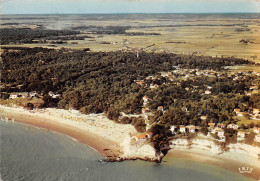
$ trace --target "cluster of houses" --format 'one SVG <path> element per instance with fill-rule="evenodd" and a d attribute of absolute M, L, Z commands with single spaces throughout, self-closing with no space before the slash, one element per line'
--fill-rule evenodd
<path fill-rule="evenodd" d="M 220 123 L 217 124 L 213 123 L 208 123 L 208 128 L 209 132 L 218 136 L 218 141 L 223 142 L 225 142 L 225 133 L 224 129 L 225 127 L 235 129 L 233 130 L 238 130 L 237 133 L 237 140 L 243 140 L 246 136 L 248 134 L 252 131 L 256 134 L 254 139 L 256 142 L 260 142 L 260 128 L 256 127 L 255 127 L 251 130 L 239 130 L 239 126 L 236 124 L 228 124 L 228 125 Z M 172 134 L 176 134 L 178 131 L 182 133 L 187 133 L 187 132 L 191 133 L 195 133 L 201 129 L 201 127 L 192 125 L 185 126 L 181 125 L 181 126 L 172 125 L 170 128 Z M 133 136 L 133 137 L 137 143 L 137 141 L 142 141 L 147 140 L 150 138 L 152 138 L 153 134 L 152 132 L 146 132 L 148 133 L 140 134 Z"/>
<path fill-rule="evenodd" d="M 162 78 L 163 77 L 166 77 L 170 79 L 180 77 L 185 78 L 189 78 L 198 76 L 202 76 L 202 75 L 210 77 L 214 77 L 219 74 L 217 73 L 219 72 L 217 72 L 213 70 L 207 70 L 191 69 L 184 69 L 177 67 L 174 68 L 176 69 L 171 72 L 163 73 L 165 72 L 161 73 Z"/>
<path fill-rule="evenodd" d="M 27 98 L 30 97 L 28 98 L 37 97 L 35 96 L 39 97 L 43 97 L 35 92 L 13 92 L 15 93 L 11 93 L 9 97 L 9 99 L 23 98 Z M 59 98 L 60 96 L 60 94 L 56 94 L 51 91 L 49 91 L 48 95 L 52 97 L 53 98 Z"/>
<path fill-rule="evenodd" d="M 15 93 L 11 93 L 9 97 L 9 99 L 23 98 L 32 97 L 38 96 L 36 92 L 13 92 Z"/>
<path fill-rule="evenodd" d="M 182 125 L 179 126 L 179 128 L 178 130 L 178 126 L 174 125 L 173 124 L 170 128 L 170 129 L 173 135 L 174 134 L 179 130 L 180 131 L 178 132 L 184 133 L 188 132 L 190 133 L 194 133 L 201 128 L 198 126 L 190 125 L 186 126 Z"/>
<path fill-rule="evenodd" d="M 214 123 L 208 123 L 208 133 L 211 133 L 217 135 L 219 141 L 225 141 L 225 133 L 224 128 L 228 128 L 232 129 L 237 130 L 237 139 L 239 140 L 243 140 L 252 130 L 255 134 L 256 132 L 255 140 L 256 142 L 260 142 L 260 128 L 256 127 L 250 130 L 249 129 L 245 130 L 239 130 L 239 125 L 235 124 L 228 124 L 228 125 L 221 123 L 216 124 Z M 180 133 L 195 133 L 197 132 L 202 128 L 199 126 L 190 125 L 186 126 L 182 125 L 180 126 L 172 125 L 170 128 L 172 134 L 176 134 L 179 130 Z"/>
<path fill-rule="evenodd" d="M 145 106 L 149 103 L 149 102 L 151 99 L 149 97 L 145 96 L 143 98 L 143 105 L 142 112 L 143 114 L 151 112 L 150 111 L 150 109 Z M 158 106 L 157 110 L 161 111 L 165 111 L 164 110 L 163 106 Z"/>
<path fill-rule="evenodd" d="M 192 79 L 192 78 L 196 79 L 197 76 L 217 77 L 221 79 L 222 78 L 229 78 L 235 80 L 242 81 L 244 80 L 246 76 L 260 76 L 260 73 L 256 72 L 231 72 L 223 73 L 212 70 L 208 70 L 190 69 L 183 69 L 177 66 L 174 66 L 175 70 L 174 70 L 170 72 L 161 72 L 159 77 L 158 75 L 154 75 L 146 77 L 146 79 L 150 79 L 155 80 L 160 79 L 160 76 L 166 78 L 170 81 L 175 83 L 177 79 L 188 79 L 186 78 Z M 248 92 L 246 90 L 245 94 L 248 95 L 259 93 L 259 85 L 255 84 L 251 85 Z M 151 88 L 152 89 L 157 88 L 160 86 L 157 84 L 151 83 L 150 85 L 146 85 L 145 80 L 135 80 L 135 83 L 142 86 L 147 86 Z M 212 88 L 211 86 L 207 86 L 207 90 L 202 94 L 208 95 L 212 93 L 210 89 Z M 199 88 L 198 87 L 198 86 L 194 86 L 193 89 Z"/>
<path fill-rule="evenodd" d="M 237 139 L 239 140 L 243 140 L 250 132 L 250 130 L 245 130 L 239 129 L 239 125 L 235 124 L 229 124 L 227 125 L 223 123 L 217 123 L 219 124 L 212 123 L 208 123 L 208 132 L 217 135 L 219 141 L 225 141 L 225 133 L 224 128 L 228 128 L 232 129 L 237 130 Z M 175 134 L 179 131 L 181 133 L 194 133 L 198 132 L 201 128 L 200 126 L 196 126 L 192 125 L 184 126 L 185 125 L 176 126 L 172 125 L 170 129 L 173 134 Z M 145 107 L 148 103 L 149 103 L 150 99 L 148 96 L 144 96 L 143 99 L 143 104 L 142 113 L 145 114 L 150 113 L 150 112 L 149 108 Z M 260 117 L 259 113 L 260 113 L 259 109 L 255 108 L 253 108 L 250 114 L 251 118 L 255 119 L 259 119 Z M 255 127 L 255 128 L 251 129 L 256 133 L 255 140 L 256 142 L 260 142 L 260 136 L 259 132 L 260 128 Z M 248 113 L 243 112 L 242 113 L 240 109 L 234 109 L 234 113 L 235 112 L 237 116 L 243 116 Z M 201 116 L 200 119 L 202 120 L 206 120 L 209 118 L 206 116 Z M 164 111 L 163 106 L 158 106 L 157 110 L 159 110 Z M 145 137 L 144 135 L 143 138 Z"/>
<path fill-rule="evenodd" d="M 242 116 L 249 115 L 250 119 L 260 120 L 260 110 L 256 108 L 253 108 L 252 111 L 248 112 L 250 113 L 244 112 L 242 112 L 241 109 L 234 109 L 234 113 L 235 112 L 237 116 Z"/>

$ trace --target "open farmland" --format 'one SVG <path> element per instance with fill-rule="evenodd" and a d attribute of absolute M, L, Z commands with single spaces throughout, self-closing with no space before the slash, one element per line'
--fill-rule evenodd
<path fill-rule="evenodd" d="M 254 61 L 260 63 L 260 14 L 248 14 L 238 15 L 228 14 L 224 15 L 218 14 L 193 15 L 189 14 L 159 14 L 153 15 L 146 14 L 138 15 L 72 15 L 24 16 L 3 16 L 2 21 L 1 28 L 19 28 L 40 29 L 63 30 L 71 30 L 80 31 L 80 34 L 74 36 L 89 36 L 81 40 L 68 40 L 64 43 L 57 43 L 57 39 L 53 40 L 50 39 L 44 43 L 37 39 L 32 43 L 28 44 L 1 44 L 2 47 L 7 46 L 18 46 L 59 48 L 63 47 L 77 49 L 90 48 L 91 51 L 115 51 L 122 50 L 127 51 L 135 49 L 141 49 L 153 44 L 155 45 L 144 50 L 151 52 L 161 52 L 163 51 L 177 53 L 202 55 L 231 57 L 242 58 Z M 123 31 L 113 31 L 118 27 L 123 28 Z"/>

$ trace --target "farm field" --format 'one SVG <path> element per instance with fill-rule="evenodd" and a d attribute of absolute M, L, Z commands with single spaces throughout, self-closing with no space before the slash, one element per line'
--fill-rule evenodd
<path fill-rule="evenodd" d="M 145 48 L 150 45 L 154 45 L 144 50 L 150 52 L 171 52 L 179 54 L 191 54 L 211 56 L 243 58 L 260 63 L 260 14 L 251 14 L 239 15 L 234 18 L 232 14 L 223 15 L 219 14 L 192 15 L 174 14 L 146 14 L 138 16 L 134 15 L 109 15 L 105 16 L 99 15 L 44 15 L 32 17 L 16 16 L 3 16 L 0 28 L 25 28 L 36 29 L 38 28 L 60 30 L 81 30 L 78 36 L 85 35 L 92 37 L 81 40 L 69 40 L 64 44 L 39 43 L 21 44 L 15 44 L 1 45 L 2 47 L 11 46 L 18 46 L 60 48 L 62 47 L 76 49 L 90 48 L 91 51 L 116 51 L 120 50 L 129 51 L 129 49 L 140 49 Z M 117 33 L 97 32 L 90 28 L 90 26 L 95 26 L 96 29 L 107 27 L 127 27 L 124 32 Z"/>

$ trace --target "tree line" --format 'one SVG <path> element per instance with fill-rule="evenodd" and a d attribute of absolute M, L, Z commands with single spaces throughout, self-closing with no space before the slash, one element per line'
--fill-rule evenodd
<path fill-rule="evenodd" d="M 1 28 L 0 31 L 1 36 L 0 38 L 2 46 L 4 44 L 18 44 L 31 43 L 35 42 L 32 40 L 38 40 L 44 38 L 45 40 L 48 39 L 57 39 L 58 36 L 60 38 L 58 39 L 68 40 L 73 39 L 73 40 L 77 39 L 75 35 L 79 34 L 80 33 L 79 31 L 67 30 L 50 30 L 38 28 L 39 29 L 21 28 Z M 69 35 L 72 38 L 68 38 Z M 80 39 L 82 39 L 81 36 Z"/>

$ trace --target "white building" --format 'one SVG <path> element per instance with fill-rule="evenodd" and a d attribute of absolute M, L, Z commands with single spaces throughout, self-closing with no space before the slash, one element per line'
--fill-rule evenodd
<path fill-rule="evenodd" d="M 259 134 L 255 135 L 254 141 L 255 140 L 256 142 L 260 142 L 260 134 Z"/>
<path fill-rule="evenodd" d="M 234 113 L 235 112 L 237 116 L 244 116 L 245 113 L 243 111 L 242 113 L 240 109 L 234 109 Z"/>
<path fill-rule="evenodd" d="M 234 111 L 237 115 L 241 110 L 239 109 L 234 109 Z"/>
<path fill-rule="evenodd" d="M 201 116 L 201 118 L 200 116 L 201 120 L 206 120 L 207 118 L 207 116 Z"/>
<path fill-rule="evenodd" d="M 152 89 L 160 87 L 156 84 L 150 84 L 150 88 Z"/>
<path fill-rule="evenodd" d="M 242 131 L 238 131 L 237 133 L 237 137 L 244 138 L 245 138 L 246 132 Z"/>
<path fill-rule="evenodd" d="M 245 113 L 243 112 L 239 112 L 238 111 L 237 116 L 244 116 Z"/>
<path fill-rule="evenodd" d="M 238 129 L 240 127 L 236 124 L 230 124 L 226 127 L 228 128 L 233 129 Z"/>
<path fill-rule="evenodd" d="M 144 103 L 143 104 L 144 106 L 148 103 L 150 99 L 146 96 L 144 96 L 143 99 Z"/>
<path fill-rule="evenodd" d="M 59 98 L 60 96 L 60 94 L 56 94 L 51 91 L 49 91 L 48 95 L 52 97 L 53 98 Z"/>
<path fill-rule="evenodd" d="M 28 94 L 32 97 L 33 97 L 37 95 L 37 93 L 36 92 L 32 92 Z"/>
<path fill-rule="evenodd" d="M 211 92 L 210 90 L 206 90 L 205 93 L 206 94 L 208 95 L 212 93 Z"/>
<path fill-rule="evenodd" d="M 11 93 L 9 97 L 11 99 L 19 98 L 17 97 L 20 96 L 16 93 Z"/>
<path fill-rule="evenodd" d="M 254 132 L 258 134 L 260 133 L 260 128 L 256 127 L 254 127 L 253 129 L 253 133 Z"/>
<path fill-rule="evenodd" d="M 186 127 L 184 126 L 180 126 L 180 132 L 182 133 L 186 132 Z"/>
<path fill-rule="evenodd" d="M 259 113 L 259 109 L 254 108 L 253 110 L 253 114 L 258 114 Z"/>
<path fill-rule="evenodd" d="M 175 133 L 176 126 L 172 125 L 170 128 L 171 131 L 173 135 L 174 131 Z"/>
<path fill-rule="evenodd" d="M 194 125 L 191 125 L 187 126 L 187 127 L 190 133 L 195 133 L 196 128 L 195 127 Z"/>
<path fill-rule="evenodd" d="M 60 97 L 60 94 L 56 94 L 51 97 L 55 99 Z"/>
<path fill-rule="evenodd" d="M 222 129 L 217 132 L 218 137 L 222 140 L 223 139 L 225 139 L 224 130 L 222 130 Z"/>
<path fill-rule="evenodd" d="M 219 140 L 224 140 L 225 138 L 225 133 L 223 129 L 221 128 L 216 127 L 216 128 L 211 131 L 211 133 L 216 134 L 217 134 L 217 136 L 221 139 Z"/>

